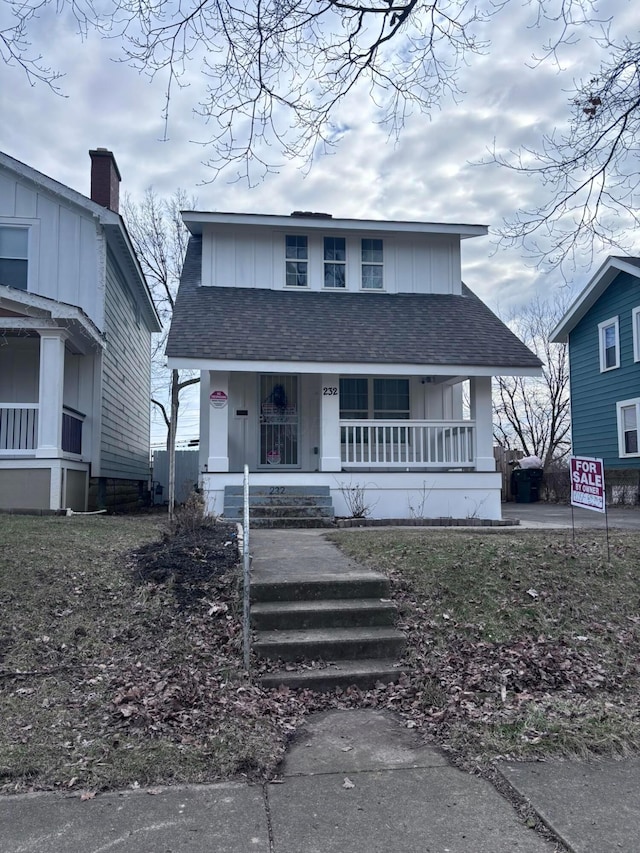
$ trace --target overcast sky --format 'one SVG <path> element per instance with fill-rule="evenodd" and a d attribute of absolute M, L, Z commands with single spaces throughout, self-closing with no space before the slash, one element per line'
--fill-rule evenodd
<path fill-rule="evenodd" d="M 0 67 L 0 149 L 86 195 L 89 191 L 89 148 L 106 147 L 114 151 L 122 176 L 122 189 L 138 200 L 149 185 L 162 195 L 170 195 L 178 186 L 198 198 L 198 209 L 286 214 L 295 209 L 321 210 L 337 216 L 497 225 L 516 210 L 532 208 L 545 191 L 537 183 L 497 167 L 475 165 L 495 142 L 498 150 L 539 147 L 543 134 L 564 126 L 569 116 L 567 102 L 573 82 L 596 72 L 602 57 L 596 45 L 586 37 L 561 53 L 562 71 L 549 64 L 533 68 L 531 60 L 548 35 L 530 26 L 535 19 L 531 7 L 513 0 L 487 31 L 494 45 L 486 56 L 472 58 L 460 81 L 465 97 L 457 104 L 447 100 L 431 119 L 415 114 L 409 119 L 397 145 L 372 120 L 372 107 L 367 91 L 354 94 L 335 118 L 346 128 L 333 154 L 317 157 L 308 176 L 290 162 L 252 189 L 224 174 L 211 184 L 206 151 L 198 142 L 207 139 L 207 128 L 191 110 L 197 102 L 201 83 L 195 67 L 190 72 L 191 85 L 173 96 L 167 142 L 163 140 L 163 86 L 114 61 L 118 45 L 93 35 L 82 41 L 69 21 L 49 17 L 34 32 L 34 49 L 44 54 L 47 63 L 67 74 L 60 82 L 64 97 L 57 96 L 41 83 L 32 88 L 19 68 Z M 491 236 L 464 241 L 463 274 L 466 283 L 495 310 L 505 316 L 538 294 L 546 295 L 563 284 L 560 275 L 538 271 L 519 248 L 496 251 Z M 608 0 L 599 4 L 602 13 L 613 16 L 616 33 L 637 37 L 637 14 L 629 0 Z M 593 265 L 576 271 L 572 284 L 577 293 L 604 257 L 602 253 Z M 195 420 L 189 415 L 183 427 L 196 433 Z"/>

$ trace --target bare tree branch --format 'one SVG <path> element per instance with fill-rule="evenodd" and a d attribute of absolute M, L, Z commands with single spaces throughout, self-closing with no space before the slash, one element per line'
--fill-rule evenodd
<path fill-rule="evenodd" d="M 510 324 L 513 329 L 543 362 L 543 373 L 541 378 L 515 377 L 497 377 L 494 388 L 494 437 L 497 443 L 506 449 L 521 449 L 526 456 L 536 455 L 542 460 L 545 468 L 565 458 L 570 450 L 570 426 L 568 352 L 566 344 L 550 343 L 550 333 L 564 312 L 566 299 L 552 301 L 535 298 Z"/>

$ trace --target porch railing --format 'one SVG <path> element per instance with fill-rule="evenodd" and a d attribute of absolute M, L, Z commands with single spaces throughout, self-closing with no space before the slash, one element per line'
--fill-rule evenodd
<path fill-rule="evenodd" d="M 0 451 L 10 451 L 14 453 L 27 453 L 32 452 L 37 448 L 38 434 L 38 404 L 28 404 L 0 403 Z"/>
<path fill-rule="evenodd" d="M 38 446 L 38 429 L 39 403 L 30 404 L 0 403 L 0 452 L 15 454 L 33 454 Z M 82 451 L 82 428 L 85 415 L 69 407 L 64 406 L 62 417 L 62 436 L 61 451 L 80 455 Z"/>
<path fill-rule="evenodd" d="M 62 420 L 62 451 L 80 455 L 82 452 L 82 428 L 85 415 L 67 406 L 64 406 Z"/>
<path fill-rule="evenodd" d="M 427 468 L 473 468 L 475 464 L 474 452 L 475 442 L 474 421 L 340 420 L 342 467 Z"/>

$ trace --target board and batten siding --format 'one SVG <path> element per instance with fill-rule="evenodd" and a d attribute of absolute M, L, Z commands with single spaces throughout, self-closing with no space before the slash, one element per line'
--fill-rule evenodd
<path fill-rule="evenodd" d="M 101 476 L 139 480 L 147 479 L 149 472 L 150 388 L 150 370 L 151 334 L 135 306 L 135 302 L 113 257 L 107 253 L 105 327 L 107 344 L 103 354 L 102 375 Z"/>
<path fill-rule="evenodd" d="M 29 229 L 29 266 L 28 291 L 37 295 L 80 307 L 101 331 L 104 323 L 103 302 L 100 284 L 100 268 L 97 258 L 97 245 L 102 238 L 99 234 L 97 221 L 89 212 L 9 172 L 0 172 L 0 225 L 26 225 Z"/>
<path fill-rule="evenodd" d="M 202 285 L 231 286 L 249 288 L 281 289 L 285 287 L 285 238 L 287 234 L 308 236 L 308 269 L 310 290 L 323 290 L 324 236 L 339 236 L 346 238 L 346 291 L 361 291 L 361 238 L 371 237 L 383 240 L 384 261 L 383 262 L 384 292 L 460 294 L 461 290 L 461 263 L 459 238 L 445 235 L 412 235 L 377 232 L 342 232 L 329 227 L 323 232 L 307 232 L 298 226 L 286 231 L 251 228 L 203 228 L 202 261 Z"/>
<path fill-rule="evenodd" d="M 616 402 L 640 396 L 640 362 L 634 362 L 632 323 L 632 308 L 640 306 L 640 279 L 625 273 L 620 273 L 595 304 L 569 334 L 573 454 L 603 458 L 606 467 L 629 468 L 640 468 L 640 458 L 619 458 Z M 598 324 L 617 316 L 619 320 L 620 367 L 600 373 L 600 348 Z"/>

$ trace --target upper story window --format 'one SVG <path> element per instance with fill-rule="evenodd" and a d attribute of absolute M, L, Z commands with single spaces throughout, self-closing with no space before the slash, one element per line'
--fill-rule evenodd
<path fill-rule="evenodd" d="M 600 363 L 600 371 L 603 372 L 620 367 L 619 325 L 618 317 L 599 323 L 599 341 Z"/>
<path fill-rule="evenodd" d="M 25 227 L 9 226 L 1 225 L 0 230 L 0 284 L 27 291 L 28 275 L 28 245 L 29 229 Z"/>
<path fill-rule="evenodd" d="M 640 456 L 638 445 L 638 426 L 640 422 L 640 398 L 628 400 L 617 403 L 619 457 Z"/>
<path fill-rule="evenodd" d="M 324 288 L 346 288 L 346 243 L 345 238 L 335 237 L 324 237 Z"/>
<path fill-rule="evenodd" d="M 361 269 L 362 275 L 361 281 L 363 289 L 383 289 L 383 241 L 380 239 L 375 239 L 363 238 L 361 242 L 361 261 L 362 265 Z"/>
<path fill-rule="evenodd" d="M 636 362 L 640 361 L 640 306 L 632 310 L 633 343 L 634 361 Z"/>
<path fill-rule="evenodd" d="M 286 286 L 304 287 L 308 286 L 308 240 L 307 236 L 299 235 L 288 235 L 285 237 L 286 245 Z"/>

